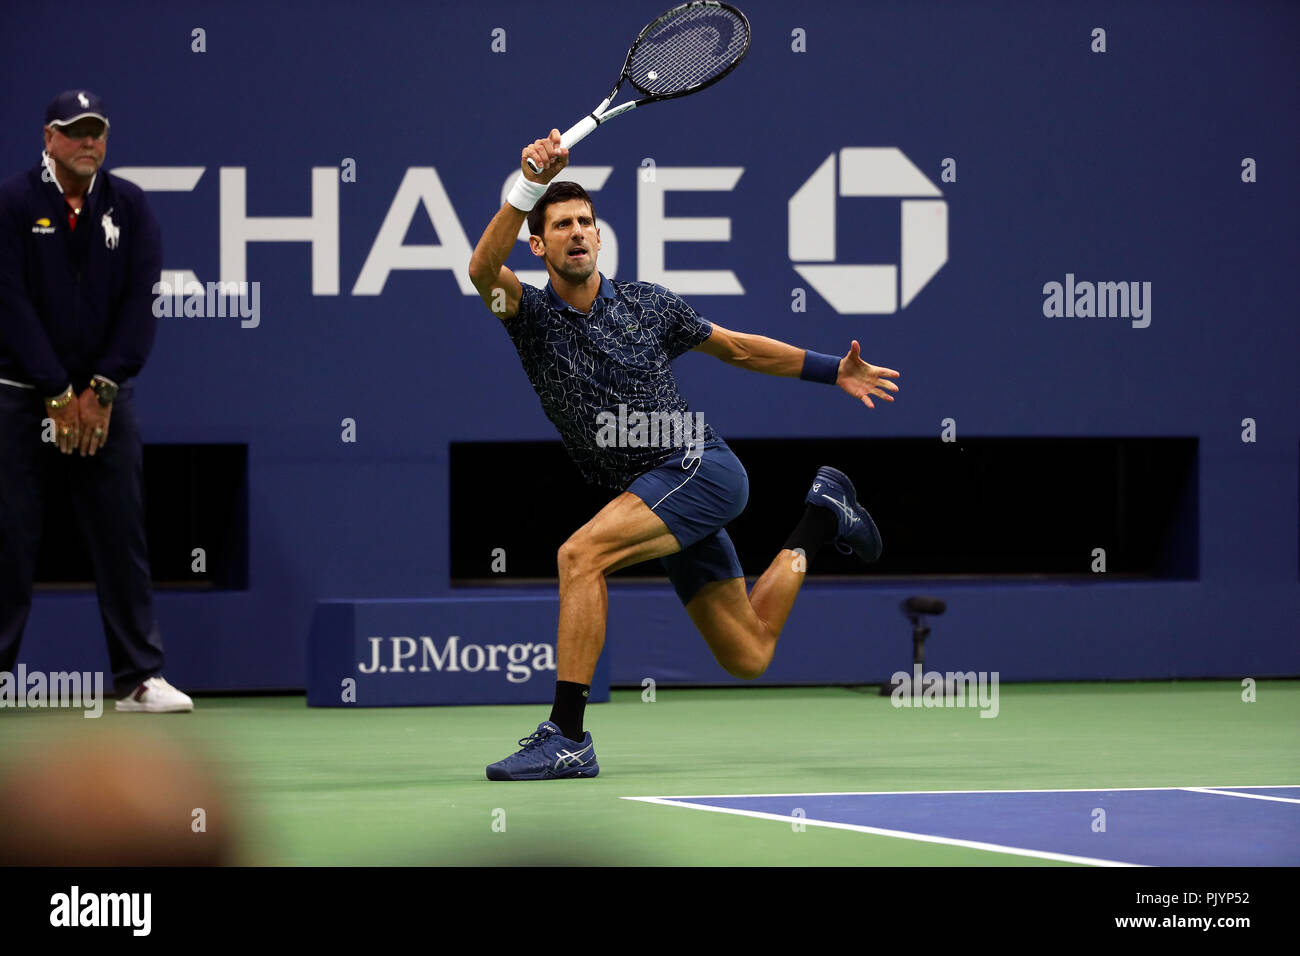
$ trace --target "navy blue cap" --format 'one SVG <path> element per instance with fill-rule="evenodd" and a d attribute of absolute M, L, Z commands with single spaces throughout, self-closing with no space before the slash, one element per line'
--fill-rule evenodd
<path fill-rule="evenodd" d="M 92 92 L 84 90 L 69 90 L 61 93 L 48 104 L 45 114 L 45 125 L 66 125 L 87 117 L 96 118 L 108 125 L 107 111 L 102 99 Z"/>

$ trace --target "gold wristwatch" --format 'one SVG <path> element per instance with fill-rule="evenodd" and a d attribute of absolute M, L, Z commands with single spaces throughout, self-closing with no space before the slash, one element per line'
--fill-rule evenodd
<path fill-rule="evenodd" d="M 75 394 L 70 384 L 62 394 L 55 398 L 49 398 L 45 399 L 45 403 L 49 409 L 54 410 L 62 409 L 75 399 Z"/>

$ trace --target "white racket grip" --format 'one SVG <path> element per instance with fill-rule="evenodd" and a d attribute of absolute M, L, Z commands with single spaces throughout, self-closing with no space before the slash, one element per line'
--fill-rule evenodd
<path fill-rule="evenodd" d="M 600 124 L 589 114 L 562 134 L 560 146 L 567 150 L 588 136 Z M 540 173 L 541 170 L 530 157 L 526 162 L 533 173 Z"/>
<path fill-rule="evenodd" d="M 589 114 L 562 134 L 561 143 L 562 148 L 569 149 L 587 137 L 598 125 L 598 121 Z"/>

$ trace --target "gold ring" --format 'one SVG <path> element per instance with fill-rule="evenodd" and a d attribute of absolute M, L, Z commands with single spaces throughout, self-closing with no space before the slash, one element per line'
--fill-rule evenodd
<path fill-rule="evenodd" d="M 96 428 L 93 433 L 95 437 L 101 437 L 103 434 L 103 428 Z"/>

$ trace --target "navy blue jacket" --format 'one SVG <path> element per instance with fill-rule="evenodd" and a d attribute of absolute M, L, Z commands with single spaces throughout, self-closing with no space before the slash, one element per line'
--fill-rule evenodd
<path fill-rule="evenodd" d="M 97 373 L 121 385 L 140 371 L 152 350 L 157 321 L 153 312 L 154 286 L 161 278 L 161 238 L 158 224 L 139 186 L 100 170 L 85 200 L 76 230 L 69 228 L 64 197 L 56 183 L 42 179 L 43 165 L 0 183 L 0 378 L 33 385 L 42 397 L 56 397 L 69 383 L 80 389 Z"/>

